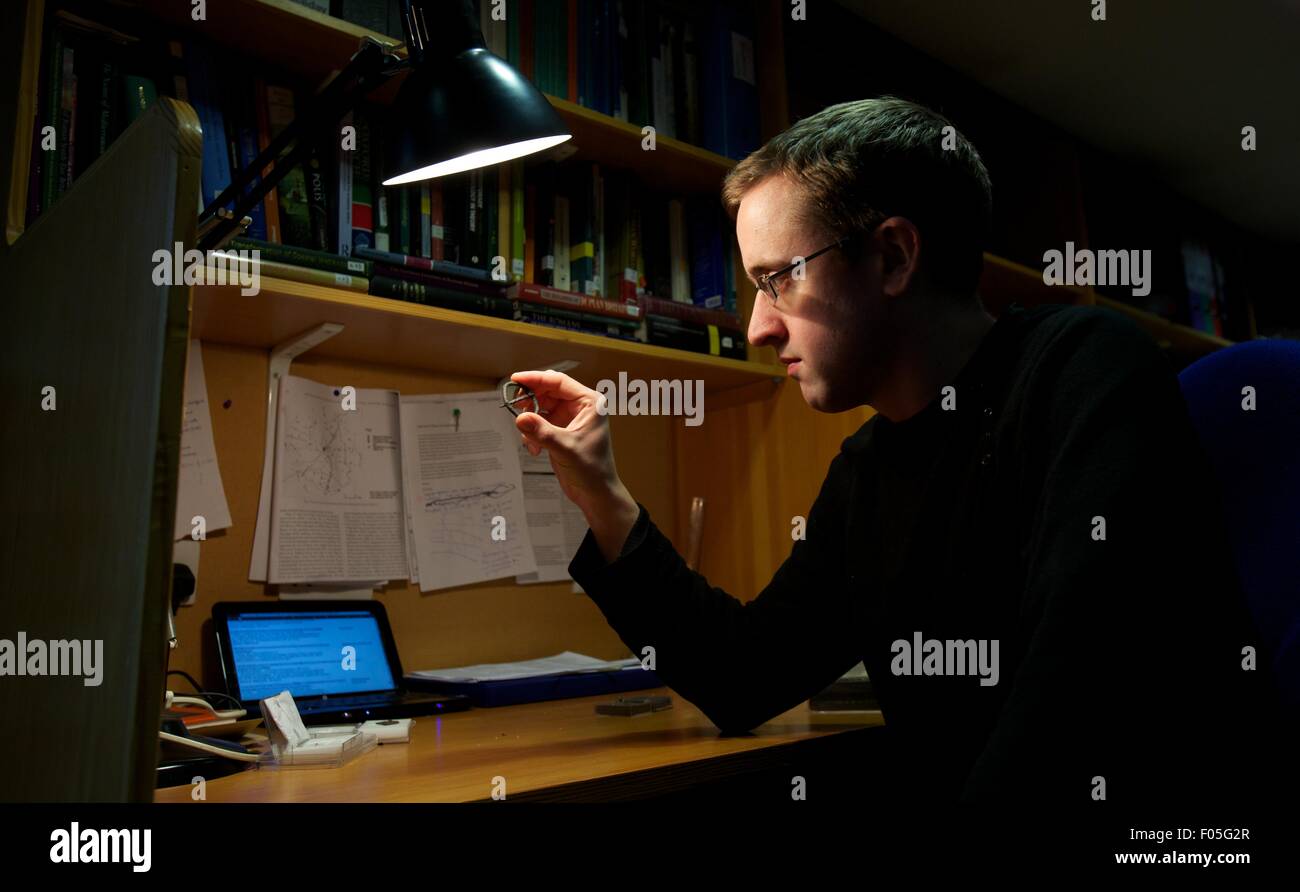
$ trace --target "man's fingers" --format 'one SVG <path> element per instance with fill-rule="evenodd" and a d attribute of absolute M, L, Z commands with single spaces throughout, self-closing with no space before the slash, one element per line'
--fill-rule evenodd
<path fill-rule="evenodd" d="M 557 427 L 538 414 L 531 412 L 525 412 L 516 417 L 515 421 L 517 430 L 524 436 L 527 442 L 536 444 L 540 447 L 566 449 L 567 445 L 562 439 L 563 428 Z"/>
<path fill-rule="evenodd" d="M 533 370 L 517 372 L 511 375 L 511 380 L 527 387 L 537 395 L 540 403 L 545 398 L 563 401 L 579 399 L 589 394 L 589 389 L 566 374 L 552 370 Z"/>

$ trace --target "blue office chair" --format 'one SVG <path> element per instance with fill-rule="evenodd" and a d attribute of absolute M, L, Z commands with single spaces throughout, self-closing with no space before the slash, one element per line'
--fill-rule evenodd
<path fill-rule="evenodd" d="M 1256 340 L 1238 344 L 1206 356 L 1181 372 L 1180 384 L 1190 415 L 1221 486 L 1237 572 L 1260 638 L 1262 660 L 1270 657 L 1280 695 L 1291 706 L 1300 705 L 1300 340 Z M 1256 406 L 1253 411 L 1243 411 L 1243 387 L 1254 387 Z"/>

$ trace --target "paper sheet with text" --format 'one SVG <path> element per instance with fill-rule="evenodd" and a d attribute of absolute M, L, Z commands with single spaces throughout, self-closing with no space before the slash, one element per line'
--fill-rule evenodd
<path fill-rule="evenodd" d="M 367 581 L 408 578 L 399 447 L 398 393 L 390 390 L 357 388 L 352 401 L 344 387 L 322 384 L 292 375 L 281 378 L 278 400 L 268 582 L 274 583 Z"/>
<path fill-rule="evenodd" d="M 563 492 L 550 461 L 548 451 L 533 457 L 521 443 L 519 449 L 528 526 L 538 570 L 534 573 L 518 575 L 515 582 L 522 584 L 569 581 L 568 566 L 581 544 L 589 527 L 582 512 Z"/>
<path fill-rule="evenodd" d="M 205 533 L 230 527 L 232 523 L 215 451 L 200 341 L 190 340 L 184 389 L 184 417 L 181 436 L 181 452 L 174 540 L 191 536 L 193 517 L 203 516 Z"/>
<path fill-rule="evenodd" d="M 401 448 L 406 484 L 408 532 L 413 554 L 412 572 L 423 592 L 534 572 L 537 568 L 528 528 L 518 450 L 519 437 L 511 414 L 501 407 L 501 394 L 495 391 L 404 396 L 400 399 Z"/>

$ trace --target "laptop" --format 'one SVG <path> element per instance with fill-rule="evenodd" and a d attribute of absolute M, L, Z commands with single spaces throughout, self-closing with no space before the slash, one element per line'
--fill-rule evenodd
<path fill-rule="evenodd" d="M 401 686 L 403 673 L 385 610 L 380 601 L 319 601 L 219 602 L 213 606 L 213 623 L 227 692 L 239 700 L 250 716 L 260 716 L 260 701 L 288 689 L 306 725 L 353 723 L 376 719 L 423 716 L 465 710 L 472 704 L 465 695 L 405 691 Z"/>

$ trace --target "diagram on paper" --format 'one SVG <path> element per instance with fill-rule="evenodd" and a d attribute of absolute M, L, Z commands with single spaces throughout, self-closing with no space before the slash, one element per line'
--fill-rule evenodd
<path fill-rule="evenodd" d="M 282 440 L 286 480 L 296 480 L 304 494 L 324 498 L 352 497 L 364 457 L 354 418 L 339 409 L 338 404 L 322 403 L 314 406 L 305 406 L 289 415 Z"/>
<path fill-rule="evenodd" d="M 496 540 L 491 537 L 498 517 L 512 519 L 516 514 L 517 493 L 514 484 L 501 483 L 477 487 L 467 487 L 431 492 L 423 499 L 425 515 L 422 528 L 424 551 L 446 572 L 454 576 L 462 574 L 487 574 L 487 578 L 512 574 L 516 565 L 525 555 L 522 530 L 511 530 L 507 519 L 505 542 Z"/>
<path fill-rule="evenodd" d="M 467 507 L 486 499 L 500 499 L 515 490 L 514 484 L 499 483 L 491 486 L 454 489 L 432 493 L 425 501 L 425 509 L 429 511 L 440 511 L 448 509 Z"/>

